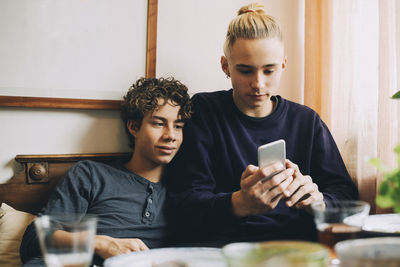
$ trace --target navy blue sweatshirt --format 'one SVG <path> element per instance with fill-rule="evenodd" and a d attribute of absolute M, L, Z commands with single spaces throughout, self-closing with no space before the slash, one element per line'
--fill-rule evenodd
<path fill-rule="evenodd" d="M 302 175 L 310 175 L 323 194 L 327 205 L 334 205 L 338 199 L 358 199 L 358 192 L 348 173 L 335 143 L 327 127 L 316 112 L 306 106 L 294 103 L 278 96 L 271 98 L 278 103 L 275 109 L 270 115 L 263 118 L 255 118 L 244 115 L 234 104 L 231 90 L 197 94 L 193 97 L 194 115 L 184 128 L 184 139 L 181 149 L 167 169 L 166 178 L 169 192 L 167 201 L 174 212 L 177 219 L 176 226 L 183 242 L 198 241 L 202 244 L 221 244 L 239 241 L 252 241 L 282 239 L 316 240 L 316 231 L 312 216 L 305 211 L 287 207 L 282 199 L 275 209 L 263 215 L 238 217 L 233 214 L 231 198 L 233 192 L 240 189 L 241 174 L 249 164 L 258 165 L 257 156 L 257 148 L 261 145 L 280 139 L 286 140 L 286 158 L 298 165 Z"/>

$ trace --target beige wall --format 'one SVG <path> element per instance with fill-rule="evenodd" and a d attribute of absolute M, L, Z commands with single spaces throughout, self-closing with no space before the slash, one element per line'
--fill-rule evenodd
<path fill-rule="evenodd" d="M 187 84 L 192 94 L 201 91 L 211 91 L 230 88 L 230 84 L 221 71 L 219 63 L 224 37 L 228 22 L 234 17 L 238 9 L 250 1 L 236 0 L 206 0 L 202 1 L 192 0 L 159 0 L 158 46 L 157 55 L 157 76 L 173 75 Z M 94 152 L 114 152 L 129 151 L 127 140 L 117 111 L 58 110 L 46 109 L 11 108 L 0 107 L 0 175 L 0 183 L 8 180 L 18 168 L 13 159 L 18 154 L 50 154 Z M 303 103 L 302 91 L 303 86 L 304 40 L 304 0 L 299 1 L 287 0 L 266 0 L 260 2 L 264 3 L 268 12 L 280 20 L 284 31 L 285 48 L 288 59 L 288 66 L 282 79 L 281 88 L 281 95 L 297 102 Z M 112 5 L 116 5 L 119 1 L 113 1 Z"/>

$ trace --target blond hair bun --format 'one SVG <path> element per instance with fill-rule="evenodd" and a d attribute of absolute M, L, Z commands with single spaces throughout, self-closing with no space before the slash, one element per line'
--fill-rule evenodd
<path fill-rule="evenodd" d="M 265 14 L 265 12 L 264 5 L 260 3 L 251 3 L 250 5 L 244 6 L 240 8 L 237 14 L 239 16 L 245 14 L 254 12 L 257 13 L 261 14 Z"/>
<path fill-rule="evenodd" d="M 257 3 L 251 3 L 251 4 L 241 7 L 237 13 L 239 15 L 233 19 L 229 24 L 224 45 L 224 54 L 228 57 L 231 49 L 236 40 L 241 38 L 244 39 L 276 38 L 282 41 L 282 35 L 280 27 L 277 21 L 271 16 L 265 13 L 264 5 Z"/>

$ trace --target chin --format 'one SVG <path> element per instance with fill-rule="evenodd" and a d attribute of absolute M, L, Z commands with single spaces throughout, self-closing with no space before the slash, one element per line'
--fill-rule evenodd
<path fill-rule="evenodd" d="M 262 107 L 266 105 L 267 101 L 260 101 L 256 102 L 250 103 L 249 104 L 248 103 L 249 107 L 254 108 L 258 108 Z"/>
<path fill-rule="evenodd" d="M 172 155 L 171 157 L 166 158 L 168 157 L 160 158 L 156 159 L 156 162 L 161 165 L 166 165 L 170 163 L 172 161 L 173 157 Z"/>

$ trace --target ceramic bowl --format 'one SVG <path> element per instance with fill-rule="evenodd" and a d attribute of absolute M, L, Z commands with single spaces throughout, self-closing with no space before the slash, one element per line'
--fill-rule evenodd
<path fill-rule="evenodd" d="M 329 256 L 329 252 L 328 248 L 317 243 L 298 241 L 268 241 L 270 242 L 248 243 L 234 243 L 226 245 L 222 248 L 222 252 L 227 262 L 228 266 L 235 267 L 277 267 L 321 267 L 328 266 Z"/>
<path fill-rule="evenodd" d="M 400 267 L 400 237 L 377 237 L 375 238 L 371 238 L 357 239 L 338 242 L 335 247 L 335 251 L 341 263 L 340 267 L 371 267 L 375 266 L 396 267 Z"/>

